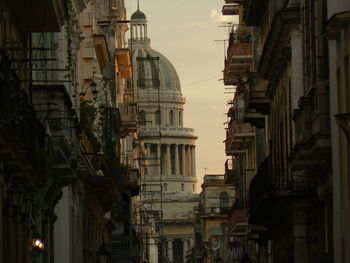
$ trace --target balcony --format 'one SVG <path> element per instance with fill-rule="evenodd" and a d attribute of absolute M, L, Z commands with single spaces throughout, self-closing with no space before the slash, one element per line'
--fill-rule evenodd
<path fill-rule="evenodd" d="M 346 12 L 342 12 L 336 13 L 329 19 L 327 23 L 326 34 L 326 38 L 329 40 L 334 40 L 338 39 L 341 35 L 342 30 L 347 26 L 350 20 L 350 11 L 344 11 Z"/>
<path fill-rule="evenodd" d="M 225 0 L 225 3 L 228 4 L 235 4 L 233 3 L 239 4 L 243 4 L 247 1 L 245 0 Z"/>
<path fill-rule="evenodd" d="M 137 107 L 136 103 L 120 103 L 118 106 L 120 114 L 122 125 L 125 128 L 130 132 L 136 132 L 137 126 L 137 119 L 138 121 L 137 114 Z"/>
<path fill-rule="evenodd" d="M 38 116 L 44 116 L 48 124 L 47 131 L 48 129 L 52 138 L 53 148 L 53 159 L 52 163 L 53 175 L 64 181 L 64 184 L 68 184 L 76 179 L 75 171 L 77 158 L 77 150 L 75 142 L 78 142 L 78 120 L 72 108 L 72 103 L 69 95 L 64 85 L 33 85 L 33 100 Z M 47 103 L 46 97 L 50 97 L 50 103 Z"/>
<path fill-rule="evenodd" d="M 240 5 L 234 4 L 226 4 L 228 5 L 224 5 L 222 9 L 222 14 L 225 15 L 238 15 L 239 13 L 239 11 Z"/>
<path fill-rule="evenodd" d="M 311 97 L 301 97 L 299 101 L 299 109 L 293 111 L 293 119 L 295 123 L 296 139 L 296 144 L 301 144 L 305 143 L 310 139 L 312 132 L 312 110 L 311 108 L 312 104 Z"/>
<path fill-rule="evenodd" d="M 264 13 L 261 11 L 265 10 L 266 6 L 262 0 L 245 0 L 245 16 L 244 14 L 245 23 L 249 26 L 259 26 L 260 24 L 260 18 Z"/>
<path fill-rule="evenodd" d="M 112 177 L 106 176 L 102 173 L 97 173 L 94 175 L 88 176 L 85 179 L 87 184 L 88 183 L 90 187 L 89 188 L 97 198 L 97 199 L 101 206 L 104 212 L 105 213 L 110 210 L 112 206 L 118 198 L 118 190 L 116 182 Z"/>
<path fill-rule="evenodd" d="M 131 191 L 132 196 L 135 196 L 139 194 L 140 178 L 140 173 L 139 169 L 131 168 L 126 168 L 126 171 L 124 183 L 124 189 L 127 189 Z"/>
<path fill-rule="evenodd" d="M 249 90 L 247 103 L 247 107 L 251 109 L 255 109 L 258 112 L 264 115 L 268 115 L 270 111 L 270 98 L 268 97 L 267 90 L 268 82 L 262 79 L 258 74 L 254 72 L 250 72 L 248 77 L 249 85 Z"/>
<path fill-rule="evenodd" d="M 242 80 L 250 70 L 252 62 L 252 58 L 253 58 L 252 54 L 251 33 L 249 32 L 241 32 L 238 30 L 230 33 L 229 48 L 228 46 L 227 55 L 225 59 L 224 78 L 224 85 L 237 85 L 242 82 Z"/>
<path fill-rule="evenodd" d="M 293 111 L 293 120 L 295 124 L 295 141 L 293 158 L 291 164 L 294 170 L 298 170 L 307 169 L 311 172 L 318 173 L 325 167 L 326 170 L 328 161 L 331 157 L 331 147 L 329 125 L 329 115 L 323 112 L 325 109 L 319 106 L 318 108 L 313 105 L 313 97 L 306 96 L 299 98 L 299 108 Z"/>
<path fill-rule="evenodd" d="M 238 174 L 238 170 L 234 167 L 233 168 L 233 163 L 232 159 L 227 159 L 225 163 L 225 171 L 224 178 L 225 184 L 232 184 L 236 182 L 238 178 L 237 179 Z"/>
<path fill-rule="evenodd" d="M 245 150 L 248 149 L 251 143 L 255 136 L 255 132 L 254 127 L 242 121 L 231 120 L 229 124 L 229 126 L 226 132 L 225 148 L 226 154 L 227 155 L 233 155 L 237 154 L 244 153 Z"/>
<path fill-rule="evenodd" d="M 38 0 L 34 1 L 20 0 L 10 1 L 8 4 L 18 24 L 24 32 L 59 32 L 61 27 L 64 23 L 64 20 L 67 14 L 66 5 L 65 0 Z"/>
<path fill-rule="evenodd" d="M 206 208 L 202 208 L 201 215 L 203 217 L 227 217 L 230 213 L 230 208 L 226 207 L 204 207 Z"/>
<path fill-rule="evenodd" d="M 93 42 L 95 50 L 95 52 L 101 72 L 110 62 L 110 59 L 108 46 L 107 41 L 105 35 L 101 34 L 94 34 L 93 37 Z"/>
<path fill-rule="evenodd" d="M 264 128 L 265 126 L 265 116 L 260 113 L 255 111 L 256 110 L 247 109 L 244 114 L 244 121 L 245 123 L 249 123 L 253 126 L 259 128 Z"/>
<path fill-rule="evenodd" d="M 112 239 L 112 256 L 113 262 L 136 262 L 138 253 L 137 252 L 134 245 L 134 241 L 132 237 L 128 236 L 113 236 Z"/>
<path fill-rule="evenodd" d="M 33 106 L 29 102 L 27 95 L 24 91 L 20 89 L 18 77 L 14 71 L 10 69 L 10 62 L 5 54 L 0 52 L 0 109 L 0 157 L 4 170 L 8 171 L 13 177 L 19 177 L 24 185 L 31 187 L 40 182 L 43 178 L 39 178 L 40 172 L 47 172 L 51 161 L 50 152 L 47 152 L 47 135 L 44 127 L 36 117 L 36 113 Z"/>
<path fill-rule="evenodd" d="M 252 60 L 252 44 L 249 42 L 245 43 L 243 42 L 241 43 L 233 43 L 229 45 L 227 52 L 227 56 L 225 60 L 224 81 L 225 85 L 238 85 L 249 71 L 251 66 Z"/>
<path fill-rule="evenodd" d="M 121 77 L 125 79 L 130 79 L 132 75 L 132 71 L 131 64 L 132 64 L 131 59 L 130 49 L 126 48 L 117 48 L 116 51 L 116 59 L 117 71 L 121 73 Z"/>
<path fill-rule="evenodd" d="M 272 159 L 269 155 L 263 162 L 258 169 L 257 173 L 251 182 L 249 188 L 249 202 L 250 216 L 249 223 L 254 224 L 260 224 L 264 222 L 269 211 L 274 209 L 273 205 L 277 204 L 277 199 L 282 199 L 286 202 L 288 199 L 293 200 L 308 198 L 313 195 L 313 185 L 310 179 L 307 175 L 294 173 L 289 175 L 287 170 L 274 168 L 273 165 Z"/>

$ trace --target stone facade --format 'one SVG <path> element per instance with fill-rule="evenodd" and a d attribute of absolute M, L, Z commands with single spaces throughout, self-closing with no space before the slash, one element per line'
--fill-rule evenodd
<path fill-rule="evenodd" d="M 196 190 L 195 143 L 197 138 L 194 134 L 194 130 L 183 126 L 185 100 L 182 96 L 180 82 L 176 71 L 168 59 L 150 47 L 150 40 L 147 34 L 147 20 L 145 15 L 138 9 L 131 17 L 131 37 L 128 44 L 132 48 L 133 66 L 133 75 L 134 95 L 138 105 L 140 120 L 139 135 L 144 142 L 147 149 L 146 159 L 147 163 L 147 168 L 142 179 L 140 198 L 142 204 L 141 213 L 145 214 L 142 220 L 147 228 L 153 228 L 159 231 L 147 232 L 149 236 L 144 243 L 144 257 L 152 263 L 156 263 L 158 257 L 153 254 L 158 253 L 163 259 L 168 258 L 169 262 L 180 263 L 185 262 L 186 253 L 194 243 L 194 233 L 191 221 L 192 219 L 193 207 L 198 201 L 198 196 L 194 194 Z M 159 244 L 155 250 L 154 243 Z"/>

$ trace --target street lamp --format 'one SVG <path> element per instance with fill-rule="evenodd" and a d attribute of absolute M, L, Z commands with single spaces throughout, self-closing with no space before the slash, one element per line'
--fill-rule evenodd
<path fill-rule="evenodd" d="M 104 241 L 101 246 L 97 252 L 96 254 L 97 254 L 98 259 L 98 263 L 107 263 L 111 255 L 111 253 L 110 249 L 105 243 Z"/>

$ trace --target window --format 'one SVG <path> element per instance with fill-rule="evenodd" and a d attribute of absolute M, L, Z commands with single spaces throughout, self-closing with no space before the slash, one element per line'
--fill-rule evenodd
<path fill-rule="evenodd" d="M 179 111 L 179 123 L 178 124 L 180 127 L 183 126 L 183 118 L 182 111 Z"/>
<path fill-rule="evenodd" d="M 195 184 L 193 184 L 193 192 L 195 192 Z"/>
<path fill-rule="evenodd" d="M 181 183 L 181 191 L 184 191 L 184 183 Z"/>
<path fill-rule="evenodd" d="M 169 125 L 172 126 L 174 125 L 174 117 L 173 110 L 170 110 L 169 113 Z"/>
<path fill-rule="evenodd" d="M 167 183 L 164 183 L 163 190 L 166 191 L 167 191 Z"/>
<path fill-rule="evenodd" d="M 155 113 L 155 124 L 157 125 L 161 125 L 161 114 L 160 110 L 157 110 Z"/>
<path fill-rule="evenodd" d="M 220 194 L 220 208 L 227 208 L 228 206 L 228 196 L 227 192 L 223 192 L 221 193 Z"/>
<path fill-rule="evenodd" d="M 146 112 L 143 110 L 141 110 L 140 113 L 140 125 L 145 125 L 146 123 Z"/>

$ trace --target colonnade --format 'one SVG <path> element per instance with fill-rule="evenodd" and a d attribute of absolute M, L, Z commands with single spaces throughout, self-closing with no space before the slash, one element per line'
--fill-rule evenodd
<path fill-rule="evenodd" d="M 183 262 L 186 262 L 186 256 L 191 247 L 195 246 L 194 245 L 194 241 L 193 238 L 189 238 L 191 239 L 181 239 L 182 243 L 183 251 Z M 169 239 L 165 242 L 167 242 L 167 252 L 168 262 L 172 263 L 173 262 L 174 252 L 176 253 L 177 252 L 178 254 L 178 251 L 174 251 L 173 246 L 173 239 Z"/>
<path fill-rule="evenodd" d="M 156 169 L 152 169 L 156 175 L 160 176 L 161 174 L 165 176 L 181 176 L 196 177 L 196 173 L 195 146 L 187 144 L 157 144 L 145 143 L 148 150 L 148 156 L 150 167 L 156 167 Z"/>
<path fill-rule="evenodd" d="M 132 27 L 132 34 L 131 38 L 135 40 L 143 40 L 147 39 L 147 24 L 145 23 L 142 23 L 138 24 L 133 24 Z"/>

